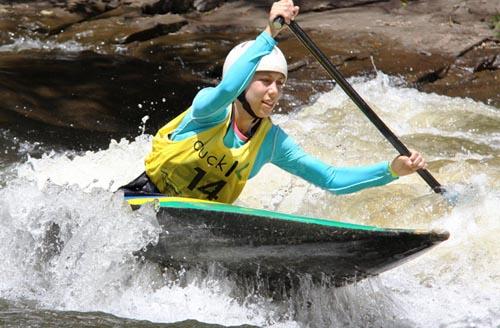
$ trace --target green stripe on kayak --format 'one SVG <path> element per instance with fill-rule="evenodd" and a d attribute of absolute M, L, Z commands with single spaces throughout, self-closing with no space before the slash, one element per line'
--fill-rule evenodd
<path fill-rule="evenodd" d="M 238 214 L 242 214 L 267 218 L 285 220 L 309 224 L 314 224 L 331 227 L 371 231 L 394 231 L 394 229 L 385 229 L 373 226 L 362 225 L 336 221 L 320 218 L 312 218 L 271 211 L 267 210 L 248 208 L 233 205 L 211 202 L 200 202 L 178 201 L 160 201 L 160 207 L 187 209 L 195 209 L 207 211 L 215 211 Z M 403 231 L 406 229 L 396 229 L 399 231 Z"/>

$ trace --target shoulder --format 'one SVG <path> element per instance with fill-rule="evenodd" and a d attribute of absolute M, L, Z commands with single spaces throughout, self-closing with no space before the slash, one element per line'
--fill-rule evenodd
<path fill-rule="evenodd" d="M 268 151 L 272 154 L 271 158 L 275 161 L 279 162 L 284 160 L 285 158 L 289 158 L 299 153 L 302 153 L 302 149 L 291 136 L 286 133 L 279 125 L 273 124 L 272 125 L 267 134 L 265 142 Z"/>
<path fill-rule="evenodd" d="M 278 125 L 274 123 L 271 119 L 272 118 L 266 118 L 265 121 L 270 127 L 269 128 L 268 135 L 279 136 L 283 136 L 287 135 L 285 131 Z"/>
<path fill-rule="evenodd" d="M 271 123 L 272 125 L 270 129 L 269 128 L 268 136 L 272 137 L 274 142 L 276 146 L 283 149 L 284 148 L 295 147 L 296 143 L 293 138 L 278 125 Z"/>

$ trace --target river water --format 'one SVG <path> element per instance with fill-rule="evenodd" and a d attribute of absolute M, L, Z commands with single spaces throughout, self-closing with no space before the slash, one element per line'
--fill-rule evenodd
<path fill-rule="evenodd" d="M 133 213 L 113 191 L 143 171 L 142 161 L 150 146 L 151 135 L 141 132 L 133 139 L 110 140 L 100 149 L 75 150 L 48 142 L 42 142 L 6 127 L 0 130 L 1 159 L 0 164 L 0 325 L 11 327 L 58 327 L 62 326 L 191 327 L 235 326 L 298 327 L 500 327 L 500 249 L 497 238 L 500 233 L 500 110 L 471 100 L 422 93 L 404 86 L 404 81 L 380 73 L 374 78 L 359 78 L 350 80 L 361 95 L 408 146 L 422 151 L 429 162 L 429 170 L 453 194 L 447 198 L 434 194 L 418 176 L 404 177 L 387 186 L 344 196 L 333 196 L 272 166 L 267 166 L 248 184 L 237 204 L 286 212 L 387 227 L 443 229 L 452 233 L 449 240 L 406 264 L 355 285 L 335 289 L 303 283 L 295 296 L 278 303 L 259 295 L 240 295 L 232 282 L 218 273 L 183 272 L 182 279 L 172 280 L 151 263 L 138 261 L 131 253 L 159 237 L 154 208 L 147 206 Z M 309 152 L 334 165 L 360 165 L 393 158 L 397 153 L 337 86 L 332 91 L 314 95 L 314 102 L 299 110 L 277 115 L 273 118 Z M 148 120 L 145 116 L 138 129 L 147 131 Z"/>

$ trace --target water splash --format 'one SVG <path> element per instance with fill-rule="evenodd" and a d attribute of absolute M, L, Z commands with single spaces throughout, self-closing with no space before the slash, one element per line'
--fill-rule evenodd
<path fill-rule="evenodd" d="M 0 52 L 17 52 L 27 50 L 39 50 L 50 51 L 55 50 L 62 51 L 66 53 L 77 53 L 90 49 L 75 41 L 59 42 L 47 40 L 42 40 L 34 38 L 28 37 L 19 37 L 12 40 L 14 42 L 0 46 Z"/>
<path fill-rule="evenodd" d="M 110 191 L 114 191 L 134 178 L 144 171 L 143 160 L 149 149 L 151 136 L 141 135 L 132 142 L 123 139 L 118 142 L 114 140 L 111 141 L 108 149 L 94 152 L 88 151 L 81 154 L 72 151 L 58 152 L 53 151 L 45 154 L 40 158 L 29 157 L 27 161 L 17 167 L 18 176 L 35 180 L 39 188 L 43 187 L 47 181 L 61 185 L 66 184 L 76 184 L 85 192 L 97 187 Z"/>

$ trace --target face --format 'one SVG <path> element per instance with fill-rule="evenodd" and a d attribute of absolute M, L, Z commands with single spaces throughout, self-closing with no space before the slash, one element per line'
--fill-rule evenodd
<path fill-rule="evenodd" d="M 246 98 L 252 109 L 258 117 L 263 118 L 270 116 L 274 108 L 282 94 L 282 89 L 285 82 L 285 78 L 284 75 L 278 72 L 260 71 L 255 73 L 254 77 L 246 91 Z"/>

